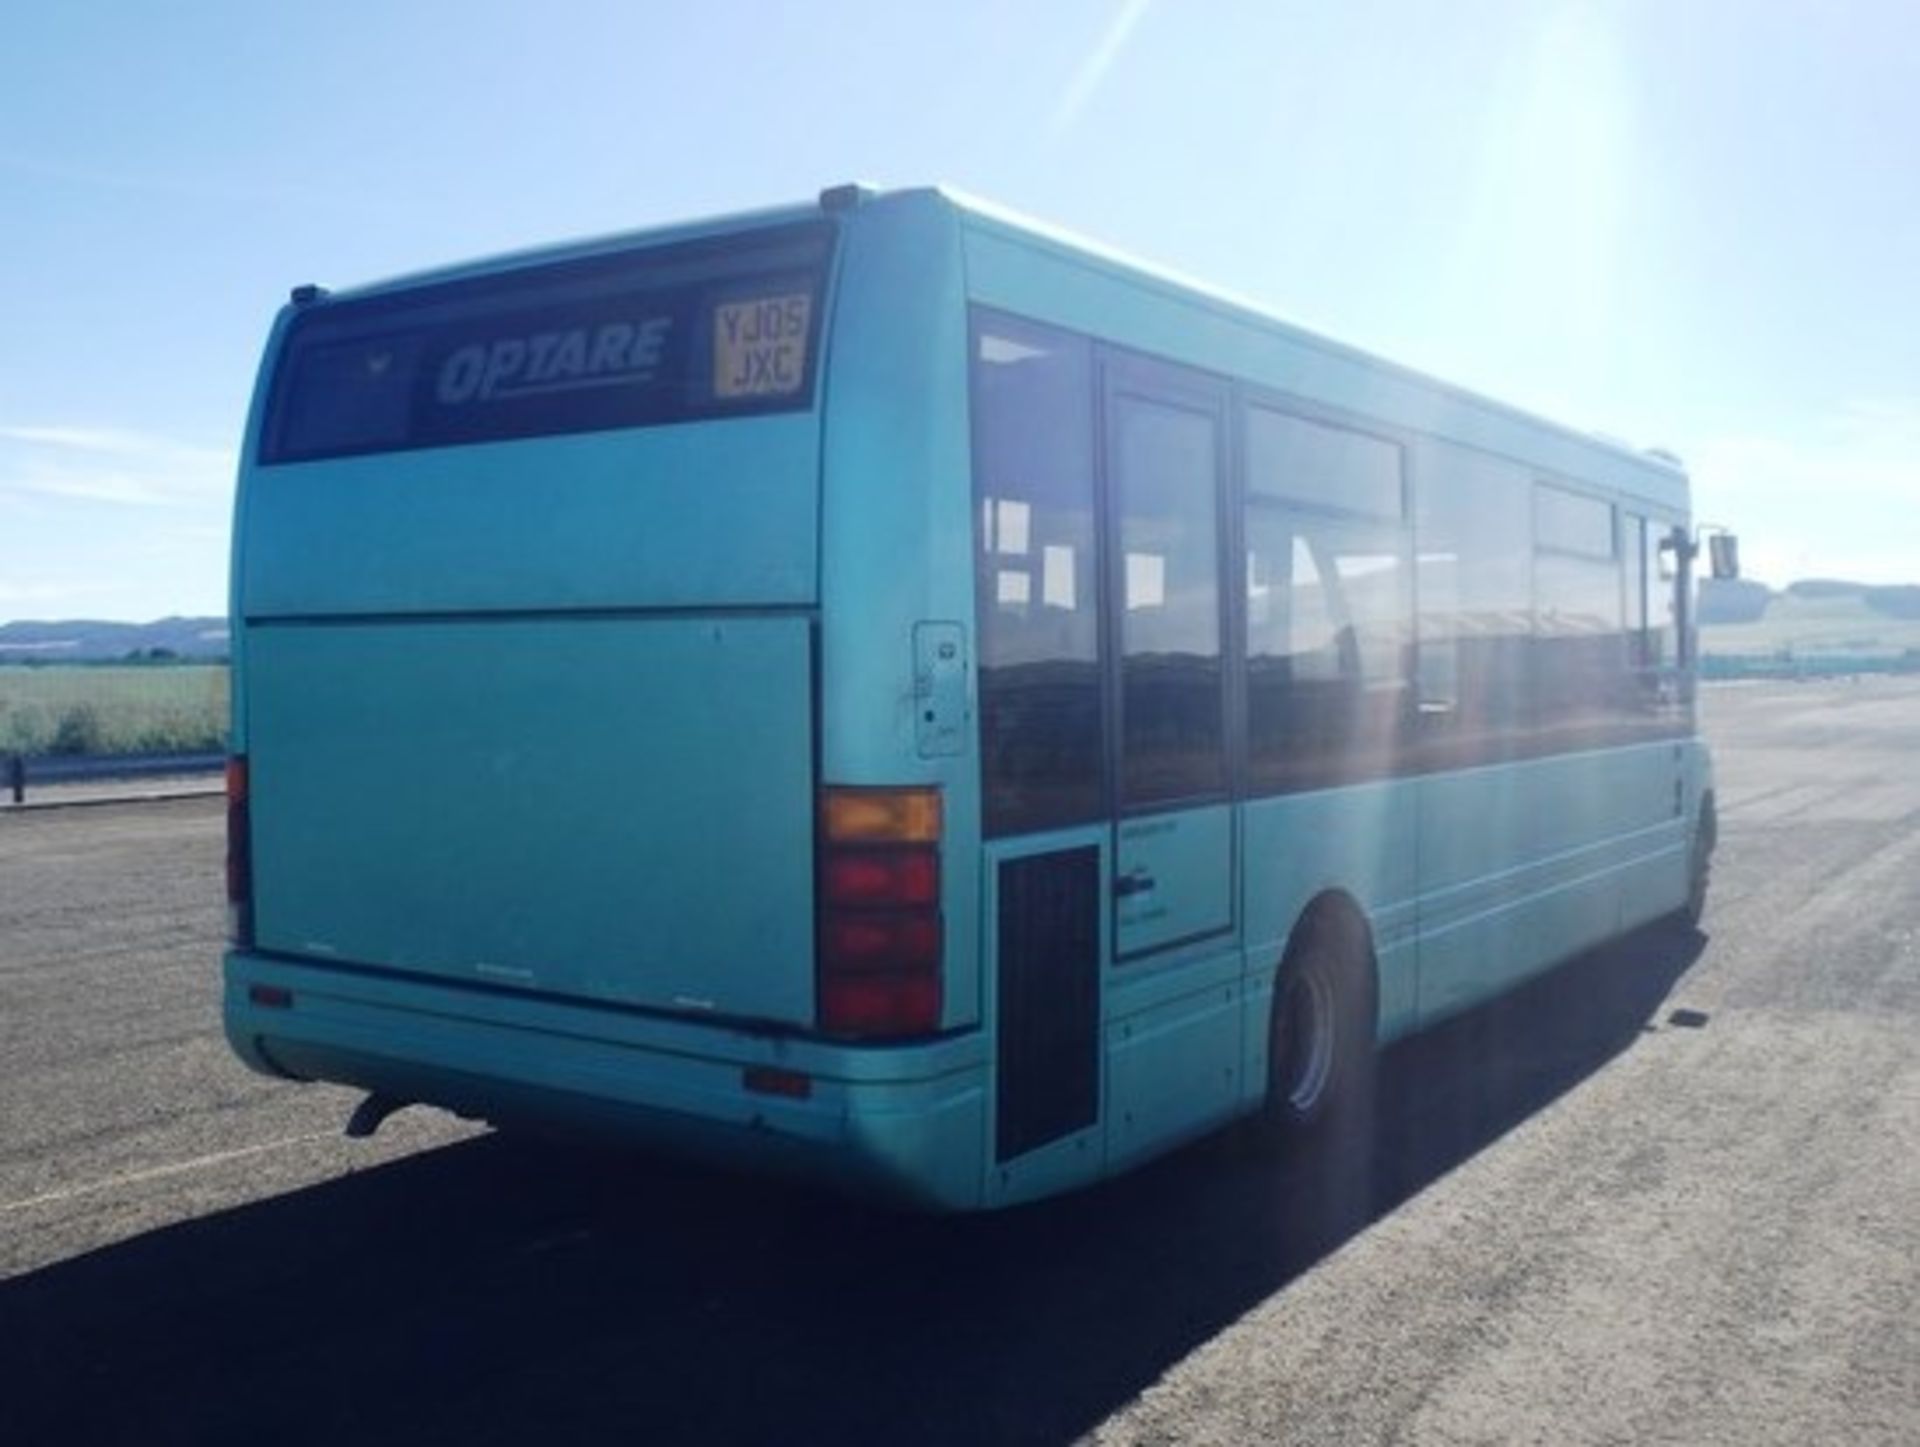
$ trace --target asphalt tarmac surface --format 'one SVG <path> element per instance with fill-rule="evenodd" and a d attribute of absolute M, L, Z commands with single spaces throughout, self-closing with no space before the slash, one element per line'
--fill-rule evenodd
<path fill-rule="evenodd" d="M 227 1054 L 217 1020 L 222 810 L 205 798 L 0 815 L 0 1444 L 220 1442 L 1427 1442 L 1916 1443 L 1920 1429 L 1920 682 L 1718 687 L 1704 705 L 1720 771 L 1721 844 L 1705 931 L 1650 930 L 1569 965 L 1386 1056 L 1371 1142 L 1280 1160 L 1228 1135 L 1111 1185 L 1008 1215 L 906 1220 L 802 1190 L 625 1156 L 503 1137 L 418 1109 L 394 1117 L 370 1143 L 339 1137 L 353 1095 L 255 1078 Z"/>

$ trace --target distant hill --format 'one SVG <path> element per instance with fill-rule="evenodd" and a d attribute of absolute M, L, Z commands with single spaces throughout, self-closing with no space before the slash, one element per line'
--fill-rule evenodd
<path fill-rule="evenodd" d="M 24 621 L 0 624 L 0 663 L 43 662 L 95 662 L 141 658 L 226 659 L 229 650 L 227 620 L 220 617 L 171 617 L 146 624 L 92 620 Z"/>
<path fill-rule="evenodd" d="M 1784 591 L 1788 596 L 1810 600 L 1857 599 L 1875 612 L 1894 618 L 1920 619 L 1920 585 L 1869 585 L 1833 579 L 1810 579 L 1790 583 Z"/>
<path fill-rule="evenodd" d="M 1920 619 L 1920 585 L 1866 587 L 1862 595 L 1868 606 L 1890 617 L 1911 620 Z"/>
<path fill-rule="evenodd" d="M 1776 592 L 1754 583 L 1702 581 L 1699 611 L 1703 652 L 1709 659 L 1830 660 L 1893 661 L 1904 669 L 1920 661 L 1920 585 L 1875 585 L 1825 578 L 1800 580 Z"/>
<path fill-rule="evenodd" d="M 1853 596 L 1862 593 L 1867 585 L 1834 579 L 1816 578 L 1800 580 L 1789 584 L 1781 591 L 1790 596 L 1811 599 L 1824 599 Z"/>

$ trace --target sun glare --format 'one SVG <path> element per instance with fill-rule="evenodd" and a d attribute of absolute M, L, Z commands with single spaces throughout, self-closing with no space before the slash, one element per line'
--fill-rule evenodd
<path fill-rule="evenodd" d="M 1555 412 L 1557 398 L 1581 395 L 1583 379 L 1604 369 L 1614 342 L 1631 138 L 1627 88 L 1604 14 L 1587 5 L 1571 5 L 1552 14 L 1518 63 L 1513 82 L 1487 107 L 1480 174 L 1455 273 L 1475 291 L 1474 307 L 1491 320 L 1496 335 L 1490 338 L 1509 366 L 1528 361 L 1529 402 Z"/>

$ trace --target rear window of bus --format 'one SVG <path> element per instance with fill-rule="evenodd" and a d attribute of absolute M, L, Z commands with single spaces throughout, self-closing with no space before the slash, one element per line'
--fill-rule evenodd
<path fill-rule="evenodd" d="M 536 266 L 315 306 L 291 323 L 273 376 L 258 461 L 271 464 L 803 409 L 812 405 L 819 350 L 824 279 L 832 243 L 830 224 L 808 223 L 733 236 Z"/>

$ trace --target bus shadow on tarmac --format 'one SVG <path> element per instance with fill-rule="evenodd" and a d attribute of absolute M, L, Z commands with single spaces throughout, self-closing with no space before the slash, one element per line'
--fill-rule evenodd
<path fill-rule="evenodd" d="M 1281 1158 L 1229 1132 L 1104 1187 L 997 1216 L 904 1219 L 803 1189 L 600 1152 L 491 1135 L 177 1225 L 0 1284 L 0 1437 L 13 1441 L 674 1442 L 1069 1442 L 1138 1395 L 1177 1362 L 1356 1235 L 1604 1066 L 1648 1029 L 1705 940 L 1670 927 L 1633 934 L 1385 1054 L 1370 1134 Z"/>

